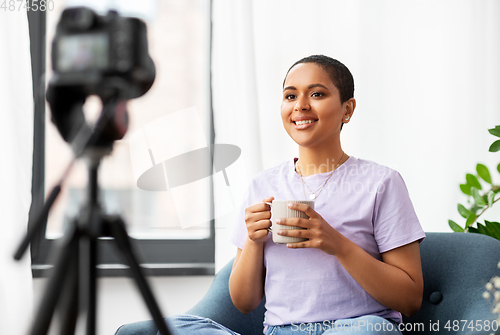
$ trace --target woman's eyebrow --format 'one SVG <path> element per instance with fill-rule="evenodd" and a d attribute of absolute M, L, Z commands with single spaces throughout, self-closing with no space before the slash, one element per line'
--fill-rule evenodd
<path fill-rule="evenodd" d="M 325 86 L 321 84 L 317 83 L 315 84 L 311 84 L 313 85 L 308 86 L 308 90 L 309 89 L 316 87 L 320 87 L 325 89 L 327 90 L 329 89 Z"/>
<path fill-rule="evenodd" d="M 325 86 L 319 83 L 315 83 L 308 86 L 308 90 L 309 89 L 317 87 L 320 87 L 325 89 L 327 90 L 329 89 Z M 288 86 L 284 88 L 283 91 L 290 90 L 297 90 L 296 87 L 292 86 Z"/>

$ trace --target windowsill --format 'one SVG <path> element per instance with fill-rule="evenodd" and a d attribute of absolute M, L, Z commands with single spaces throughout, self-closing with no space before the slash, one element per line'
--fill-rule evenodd
<path fill-rule="evenodd" d="M 214 243 L 212 239 L 203 240 L 132 240 L 131 250 L 135 255 L 136 260 L 141 266 L 145 275 L 152 276 L 210 275 L 215 275 Z M 128 266 L 124 265 L 126 261 L 116 247 L 116 243 L 111 239 L 99 239 L 97 247 L 97 275 L 101 277 L 108 277 L 131 276 Z M 32 256 L 32 273 L 35 278 L 49 276 L 54 263 L 54 257 L 63 252 L 58 240 L 42 240 L 35 257 Z"/>
<path fill-rule="evenodd" d="M 215 263 L 167 263 L 165 264 L 141 264 L 141 267 L 145 276 L 190 276 L 209 275 L 213 276 L 215 273 Z M 96 267 L 98 268 L 97 275 L 100 277 L 132 277 L 131 273 L 128 266 L 121 264 L 101 264 Z M 32 273 L 34 278 L 39 278 L 48 277 L 52 274 L 53 265 L 35 264 L 32 267 Z"/>

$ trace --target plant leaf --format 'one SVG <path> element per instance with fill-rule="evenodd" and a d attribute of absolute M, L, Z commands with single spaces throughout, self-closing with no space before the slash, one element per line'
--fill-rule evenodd
<path fill-rule="evenodd" d="M 471 185 L 470 185 L 466 183 L 467 184 L 460 184 L 460 190 L 465 194 L 471 196 Z"/>
<path fill-rule="evenodd" d="M 469 227 L 468 231 L 469 233 L 473 233 L 480 234 L 480 233 L 477 229 L 473 227 Z"/>
<path fill-rule="evenodd" d="M 499 239 L 499 237 L 497 237 L 497 234 L 495 226 L 490 222 L 489 221 L 485 221 L 485 225 L 483 225 L 479 223 L 477 224 L 479 233 L 489 236 L 496 239 Z"/>
<path fill-rule="evenodd" d="M 456 223 L 454 221 L 450 220 L 448 220 L 448 223 L 451 229 L 455 232 L 464 232 L 464 229 Z"/>
<path fill-rule="evenodd" d="M 490 184 L 492 184 L 492 181 L 491 176 L 489 170 L 485 165 L 481 164 L 477 164 L 476 169 L 477 172 L 479 176 L 480 177 L 486 182 Z"/>
<path fill-rule="evenodd" d="M 480 234 L 491 236 L 488 233 L 488 232 L 485 226 L 480 223 L 477 223 L 477 229 Z"/>
<path fill-rule="evenodd" d="M 477 178 L 477 177 L 471 174 L 466 174 L 466 178 L 467 184 L 473 187 L 474 187 L 479 190 L 482 190 L 482 187 Z"/>
<path fill-rule="evenodd" d="M 489 193 L 488 191 L 487 198 L 488 206 L 491 207 L 492 207 L 494 198 L 495 197 L 495 193 L 492 189 Z"/>
<path fill-rule="evenodd" d="M 469 226 L 473 224 L 477 218 L 477 215 L 475 213 L 471 213 L 468 217 L 466 221 L 465 228 L 465 229 L 469 228 Z"/>
<path fill-rule="evenodd" d="M 495 128 L 489 129 L 488 128 L 489 133 L 495 136 L 500 137 L 500 126 L 496 126 Z"/>
<path fill-rule="evenodd" d="M 475 214 L 477 213 L 477 211 L 481 209 L 481 208 L 477 206 L 475 204 L 468 210 L 471 212 Z"/>
<path fill-rule="evenodd" d="M 489 232 L 491 232 L 491 236 L 495 238 L 500 240 L 500 223 L 498 222 L 492 222 L 485 220 L 485 224 Z"/>
<path fill-rule="evenodd" d="M 459 204 L 457 206 L 458 211 L 463 218 L 468 218 L 468 217 L 472 212 L 465 208 L 463 205 Z"/>
<path fill-rule="evenodd" d="M 500 162 L 497 167 L 497 170 L 500 174 Z"/>
<path fill-rule="evenodd" d="M 498 141 L 493 142 L 490 147 L 489 150 L 491 152 L 495 152 L 500 151 L 500 140 L 496 140 Z"/>
<path fill-rule="evenodd" d="M 478 190 L 474 187 L 471 188 L 471 193 L 474 199 L 475 204 L 479 207 L 483 207 L 487 205 L 485 199 L 480 195 Z"/>
<path fill-rule="evenodd" d="M 460 188 L 463 193 L 470 196 L 471 194 L 471 186 L 467 184 L 460 184 Z M 500 165 L 499 166 L 500 168 Z"/>

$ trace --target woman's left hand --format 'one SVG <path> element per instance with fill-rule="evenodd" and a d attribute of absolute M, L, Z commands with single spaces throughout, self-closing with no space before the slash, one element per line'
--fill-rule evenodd
<path fill-rule="evenodd" d="M 308 204 L 290 203 L 287 207 L 304 212 L 310 219 L 298 218 L 284 218 L 276 221 L 276 223 L 280 225 L 295 226 L 306 229 L 280 230 L 277 233 L 278 235 L 285 236 L 307 238 L 307 241 L 291 243 L 286 244 L 288 248 L 315 248 L 321 250 L 330 255 L 335 255 L 339 246 L 337 242 L 341 240 L 341 234 L 327 222 L 315 211 Z"/>

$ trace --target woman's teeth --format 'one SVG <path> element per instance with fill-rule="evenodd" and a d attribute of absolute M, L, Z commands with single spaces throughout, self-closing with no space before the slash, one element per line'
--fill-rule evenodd
<path fill-rule="evenodd" d="M 297 125 L 301 125 L 315 122 L 315 120 L 304 120 L 302 121 L 296 121 L 295 124 Z"/>

